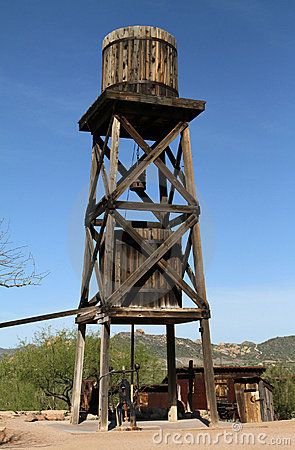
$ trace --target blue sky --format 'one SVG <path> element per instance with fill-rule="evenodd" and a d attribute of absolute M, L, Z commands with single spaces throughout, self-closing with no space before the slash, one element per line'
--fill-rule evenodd
<path fill-rule="evenodd" d="M 77 120 L 100 93 L 101 49 L 102 38 L 113 29 L 129 25 L 150 25 L 162 27 L 176 36 L 179 55 L 179 88 L 180 96 L 207 100 L 207 111 L 192 123 L 191 129 L 197 188 L 202 207 L 201 222 L 208 293 L 213 315 L 211 325 L 213 342 L 253 340 L 260 341 L 279 335 L 294 334 L 294 258 L 295 253 L 294 236 L 295 223 L 294 202 L 295 85 L 294 68 L 295 35 L 294 26 L 295 3 L 290 0 L 261 0 L 135 1 L 99 1 L 53 0 L 49 2 L 15 0 L 0 4 L 1 59 L 0 66 L 0 162 L 1 216 L 10 220 L 11 237 L 16 245 L 26 244 L 34 255 L 40 271 L 49 270 L 50 274 L 39 287 L 20 289 L 1 290 L 1 321 L 75 307 L 79 299 L 81 267 L 83 251 L 83 217 L 88 186 L 91 143 L 89 134 L 78 133 Z M 0 347 L 17 345 L 18 337 L 30 337 L 39 325 L 0 330 Z M 198 339 L 198 324 L 178 326 L 177 335 Z M 72 326 L 73 319 L 52 322 L 53 327 Z M 146 330 L 162 332 L 162 328 L 153 327 Z"/>

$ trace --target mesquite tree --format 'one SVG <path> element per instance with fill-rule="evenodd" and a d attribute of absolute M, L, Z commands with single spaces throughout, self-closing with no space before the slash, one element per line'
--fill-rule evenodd
<path fill-rule="evenodd" d="M 37 273 L 36 271 L 34 259 L 31 253 L 27 252 L 27 248 L 23 246 L 14 247 L 10 239 L 9 227 L 4 219 L 0 219 L 0 287 L 12 288 L 13 287 L 22 287 L 32 285 L 39 285 L 41 281 L 48 273 Z"/>

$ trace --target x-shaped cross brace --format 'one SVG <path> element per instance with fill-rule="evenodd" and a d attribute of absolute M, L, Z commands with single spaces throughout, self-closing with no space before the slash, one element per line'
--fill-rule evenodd
<path fill-rule="evenodd" d="M 180 133 L 187 127 L 187 122 L 179 122 L 153 149 L 144 141 L 136 130 L 132 126 L 127 119 L 121 116 L 115 116 L 138 145 L 142 148 L 146 155 L 140 162 L 140 163 L 133 166 L 118 183 L 116 189 L 108 196 L 104 196 L 95 206 L 93 210 L 89 214 L 87 220 L 89 222 L 93 220 L 101 214 L 107 207 L 111 207 L 115 200 L 119 198 L 125 191 L 146 169 L 148 165 L 154 162 L 165 176 L 184 198 L 189 204 L 198 205 L 197 201 L 186 189 L 159 158 L 160 154 L 164 151 L 175 138 Z"/>

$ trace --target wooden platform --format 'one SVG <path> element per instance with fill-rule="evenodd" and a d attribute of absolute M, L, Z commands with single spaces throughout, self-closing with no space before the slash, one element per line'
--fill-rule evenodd
<path fill-rule="evenodd" d="M 120 92 L 107 89 L 97 99 L 82 117 L 79 121 L 79 130 L 94 133 L 102 136 L 106 135 L 109 121 L 112 114 L 122 114 L 132 123 L 137 123 L 137 130 L 142 137 L 147 140 L 156 140 L 160 139 L 165 135 L 179 122 L 189 122 L 203 112 L 205 108 L 206 101 L 172 97 L 163 97 L 133 93 Z M 122 126 L 120 136 L 123 137 L 129 137 Z"/>
<path fill-rule="evenodd" d="M 176 324 L 191 322 L 210 317 L 210 312 L 208 309 L 194 308 L 160 308 L 156 309 L 124 307 L 114 307 L 109 310 L 108 316 L 112 324 L 134 324 L 138 325 L 151 324 L 155 325 Z M 96 309 L 98 311 L 84 314 L 79 314 L 76 319 L 76 323 L 81 324 L 81 323 L 92 324 L 100 323 L 104 320 L 105 314 L 101 313 L 99 308 Z"/>

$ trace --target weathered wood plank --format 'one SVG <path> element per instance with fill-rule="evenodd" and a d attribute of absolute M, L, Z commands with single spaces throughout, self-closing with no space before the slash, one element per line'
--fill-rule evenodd
<path fill-rule="evenodd" d="M 182 155 L 182 151 L 181 142 L 179 144 L 176 159 L 172 151 L 169 146 L 167 147 L 166 152 L 167 156 L 175 170 L 174 175 L 178 176 L 184 187 L 186 186 L 185 181 L 185 175 L 183 171 L 181 170 L 180 165 Z"/>
<path fill-rule="evenodd" d="M 171 220 L 167 223 L 167 228 L 171 228 L 170 229 L 174 228 L 174 227 L 179 225 L 185 221 L 187 217 L 187 213 L 184 213 L 180 215 Z M 199 207 L 198 210 L 199 212 Z"/>
<path fill-rule="evenodd" d="M 181 275 L 175 271 L 173 267 L 163 258 L 156 263 L 172 281 L 190 297 L 200 308 L 204 304 L 200 302 L 200 298 L 183 279 Z M 128 223 L 117 211 L 113 211 L 113 214 L 118 224 L 131 236 L 134 241 L 138 243 L 140 247 L 146 255 L 150 256 L 154 251 L 151 245 L 149 245 L 143 237 L 131 226 Z"/>
<path fill-rule="evenodd" d="M 174 159 L 171 159 L 171 154 L 169 158 L 174 168 L 174 170 L 173 175 L 176 177 L 181 174 L 180 167 L 181 160 L 182 156 L 182 148 L 180 144 L 179 142 L 179 144 L 177 154 L 175 159 L 170 147 L 169 149 L 169 147 L 166 149 L 167 155 L 171 152 L 172 155 Z M 172 183 L 170 190 L 168 198 L 168 203 L 171 204 L 173 203 L 174 195 L 175 191 L 175 187 Z M 182 179 L 180 176 L 182 182 L 185 188 L 185 179 L 184 175 Z M 167 220 L 169 220 L 169 216 L 168 214 Z"/>
<path fill-rule="evenodd" d="M 213 362 L 212 349 L 209 324 L 209 319 L 201 319 L 200 322 L 201 337 L 203 358 L 204 368 L 204 375 L 206 391 L 206 395 L 208 403 L 210 418 L 210 426 L 218 426 L 218 422 L 219 418 L 217 408 L 216 394 L 215 387 L 214 375 Z"/>
<path fill-rule="evenodd" d="M 110 321 L 105 321 L 101 326 L 100 370 L 99 397 L 99 404 L 98 419 L 99 423 L 98 428 L 101 431 L 107 431 L 108 427 L 108 400 L 109 378 L 108 374 L 109 370 L 109 364 L 110 356 L 109 352 L 110 332 Z M 110 215 L 108 215 L 105 234 L 104 271 L 104 298 L 108 298 L 112 293 L 114 288 L 113 283 L 113 268 L 114 246 L 114 235 L 115 219 Z M 118 160 L 120 129 L 120 123 L 115 116 L 112 126 L 111 138 L 110 161 L 109 179 L 107 183 L 107 188 L 111 194 L 115 191 L 117 184 Z"/>
<path fill-rule="evenodd" d="M 97 144 L 94 137 L 93 142 L 94 142 L 93 149 L 93 156 L 92 156 L 94 160 L 92 164 L 92 172 L 90 178 L 89 203 L 87 209 L 90 210 L 92 209 L 96 202 L 96 194 L 98 178 L 100 173 L 104 158 L 105 153 L 109 138 L 111 130 L 112 123 L 113 121 L 113 117 L 111 117 L 108 128 L 107 134 L 101 151 L 97 159 L 97 152 L 96 148 Z"/>
<path fill-rule="evenodd" d="M 76 323 L 96 324 L 100 324 L 111 321 L 112 324 L 155 324 L 164 325 L 169 323 L 176 324 L 191 322 L 210 317 L 210 312 L 208 309 L 198 308 L 179 308 L 175 309 L 171 308 L 164 308 L 154 309 L 134 307 L 113 307 L 109 309 L 109 313 L 93 313 L 86 316 L 78 316 L 76 319 Z"/>
<path fill-rule="evenodd" d="M 91 307 L 86 307 L 67 310 L 57 312 L 34 316 L 28 317 L 26 318 L 13 320 L 0 323 L 0 328 L 4 328 L 32 323 L 36 322 L 43 321 L 60 318 L 79 314 L 82 312 L 90 311 L 95 310 L 96 312 L 97 308 L 93 306 Z"/>
<path fill-rule="evenodd" d="M 78 327 L 76 349 L 74 375 L 72 395 L 71 407 L 71 423 L 75 425 L 79 424 L 80 414 L 81 390 L 82 379 L 83 367 L 84 356 L 85 342 L 86 328 L 86 324 L 79 324 Z"/>
<path fill-rule="evenodd" d="M 98 423 L 98 431 L 108 431 L 108 402 L 109 380 L 109 363 L 110 341 L 110 321 L 105 321 L 101 326 L 101 335 L 100 368 L 99 398 Z"/>
<path fill-rule="evenodd" d="M 150 146 L 149 146 L 135 129 L 124 116 L 120 116 L 119 119 L 122 125 L 134 140 L 145 152 L 149 157 L 156 154 L 155 151 L 161 145 L 163 149 L 168 147 L 170 143 L 181 131 L 177 132 L 178 130 L 187 128 L 188 124 L 180 122 L 160 143 L 156 148 L 152 150 Z M 153 158 L 150 162 L 154 162 L 155 164 L 161 171 L 175 188 L 183 197 L 189 203 L 193 205 L 198 203 L 196 200 L 179 181 L 172 173 L 168 168 L 158 157 L 161 152 L 157 156 L 158 159 Z M 173 139 L 170 138 L 174 135 Z M 171 137 L 168 136 L 171 135 Z"/>
<path fill-rule="evenodd" d="M 192 215 L 186 221 L 155 250 L 129 277 L 110 297 L 106 299 L 106 304 L 110 306 L 124 296 L 137 281 L 166 254 L 169 249 L 180 239 L 183 234 L 197 222 L 198 216 Z"/>
<path fill-rule="evenodd" d="M 177 322 L 183 320 L 198 320 L 204 317 L 208 317 L 209 313 L 207 309 L 197 308 L 165 308 L 167 309 L 159 308 L 151 308 L 153 309 L 145 308 L 119 307 L 113 307 L 109 309 L 109 313 L 111 320 L 115 322 L 115 319 L 122 319 L 126 318 L 133 321 L 136 319 L 146 319 L 163 319 L 174 320 Z"/>
<path fill-rule="evenodd" d="M 97 240 L 95 247 L 94 247 L 90 230 L 87 226 L 86 228 L 85 251 L 84 261 L 85 259 L 82 278 L 82 291 L 80 307 L 83 305 L 82 301 L 86 302 L 86 299 L 88 302 L 89 286 L 94 267 L 95 269 L 97 281 L 101 292 L 101 298 L 104 299 L 103 285 L 101 279 L 100 272 L 97 265 L 97 256 L 102 244 L 102 242 L 104 235 L 104 230 L 107 222 L 108 216 L 108 212 L 105 213 L 100 233 L 99 231 L 98 235 Z"/>
<path fill-rule="evenodd" d="M 103 59 L 102 90 L 109 88 L 120 91 L 147 93 L 155 95 L 177 96 L 177 70 L 175 70 L 177 57 L 176 42 L 174 37 L 168 33 L 154 27 L 146 26 L 132 26 L 113 31 L 104 38 L 102 55 Z M 165 81 L 161 81 L 161 75 L 164 71 L 170 75 L 166 77 Z M 109 55 L 113 55 L 112 59 Z"/>
<path fill-rule="evenodd" d="M 160 203 L 168 203 L 168 192 L 167 179 L 160 169 L 158 169 L 159 192 L 159 194 Z M 163 164 L 166 164 L 165 149 L 164 151 L 159 157 Z M 164 226 L 166 229 L 167 225 L 167 214 L 162 214 Z"/>
<path fill-rule="evenodd" d="M 190 230 L 186 245 L 185 251 L 183 256 L 182 265 L 182 277 L 183 277 L 187 266 L 189 257 L 191 250 L 191 235 L 192 231 Z"/>
<path fill-rule="evenodd" d="M 187 125 L 186 123 L 180 122 L 165 136 L 162 140 L 152 147 L 148 146 L 145 142 L 137 132 L 128 121 L 127 119 L 122 116 L 116 116 L 126 130 L 135 141 L 145 152 L 146 156 L 142 157 L 140 163 L 135 165 L 129 170 L 124 179 L 120 180 L 119 186 L 121 190 L 127 183 L 129 178 L 134 176 L 135 173 L 136 175 L 135 179 L 138 178 L 147 167 L 147 166 L 153 162 L 157 165 L 162 167 L 166 167 L 164 163 L 159 159 L 158 159 L 162 153 L 167 147 L 175 138 Z M 166 173 L 161 172 L 166 176 Z M 121 193 L 125 191 L 123 190 Z"/>
<path fill-rule="evenodd" d="M 106 224 L 106 220 L 107 216 L 105 213 L 104 219 L 102 222 L 100 233 L 99 232 L 98 237 L 95 248 L 94 246 L 90 229 L 88 227 L 87 229 L 88 243 L 90 247 L 91 255 L 91 263 L 94 266 L 97 283 L 99 289 L 100 295 L 102 301 L 104 300 L 103 295 L 103 283 L 101 278 L 101 274 L 99 268 L 97 258 L 98 251 L 100 250 L 103 237 L 103 230 Z M 90 273 L 89 283 L 91 278 L 91 274 Z"/>
<path fill-rule="evenodd" d="M 80 415 L 80 399 L 82 378 L 84 358 L 85 337 L 86 329 L 86 324 L 78 325 L 78 331 L 76 347 L 75 364 L 72 399 L 72 413 L 71 420 L 73 424 L 78 424 Z M 101 239 L 99 241 L 96 245 L 97 248 L 93 251 L 93 246 L 92 237 L 88 228 L 86 226 L 85 233 L 85 243 L 83 269 L 80 302 L 80 307 L 88 303 L 89 289 L 90 281 L 94 266 L 97 264 L 96 259 L 97 254 L 100 244 Z M 95 141 L 93 138 L 92 157 L 90 176 L 90 185 L 88 199 L 88 205 L 86 211 L 86 216 L 88 210 L 92 210 L 96 202 L 96 197 L 98 178 L 103 162 L 103 151 L 101 157 L 97 160 L 96 145 Z M 102 292 L 102 285 L 98 268 L 97 266 L 96 269 L 97 282 L 98 282 L 100 291 Z M 112 118 L 110 121 L 108 133 L 109 133 Z M 106 140 L 106 145 L 108 140 L 108 134 Z M 102 233 L 98 236 L 102 238 Z"/>
<path fill-rule="evenodd" d="M 171 182 L 171 177 L 175 178 L 174 183 L 176 188 L 186 192 L 182 185 L 178 181 L 171 173 L 167 167 L 157 159 L 163 151 L 172 141 L 187 125 L 186 123 L 179 122 L 153 149 L 150 148 L 131 125 L 123 117 L 115 116 L 116 120 L 120 121 L 125 128 L 127 127 L 132 131 L 130 131 L 140 142 L 136 141 L 147 154 L 132 170 L 127 172 L 124 177 L 121 178 L 116 188 L 112 193 L 111 197 L 113 201 L 123 194 L 128 187 L 142 174 L 151 163 L 155 161 L 155 164 L 162 167 L 162 171 Z M 90 220 L 94 219 L 102 213 L 108 203 L 109 199 L 107 197 L 103 197 L 94 208 L 93 212 L 89 214 Z M 192 204 L 195 204 L 195 200 L 191 196 Z M 166 175 L 168 170 L 168 176 Z"/>
<path fill-rule="evenodd" d="M 204 374 L 207 399 L 209 404 L 211 424 L 215 427 L 218 423 L 218 417 L 214 378 L 213 363 L 211 343 L 209 323 L 208 319 L 203 319 L 200 324 L 204 366 Z M 200 227 L 198 222 L 192 229 L 192 242 L 195 270 L 197 291 L 207 305 L 205 281 L 202 254 L 200 232 Z M 196 191 L 194 178 L 193 165 L 190 141 L 189 129 L 188 128 L 181 134 L 181 142 L 183 153 L 184 170 L 186 177 L 186 186 L 190 193 L 196 198 Z"/>
<path fill-rule="evenodd" d="M 207 304 L 205 281 L 203 262 L 201 243 L 200 228 L 199 223 L 196 223 L 192 230 L 192 242 L 194 262 L 196 279 L 196 284 L 198 288 L 198 293 L 204 300 Z M 196 198 L 196 191 L 193 168 L 193 163 L 191 149 L 189 129 L 188 128 L 182 132 L 181 139 L 181 143 L 183 154 L 184 170 L 186 177 L 186 185 L 191 194 Z"/>
<path fill-rule="evenodd" d="M 127 221 L 132 227 L 137 228 L 157 228 L 161 229 L 162 228 L 162 224 L 159 222 L 148 221 L 142 220 L 129 220 Z M 94 226 L 101 226 L 102 222 L 102 219 L 96 219 L 94 222 Z"/>
<path fill-rule="evenodd" d="M 107 298 L 111 293 L 113 289 L 112 283 L 113 266 L 114 244 L 114 232 L 115 222 L 113 217 L 109 215 L 107 219 L 105 238 L 104 268 L 105 286 L 105 298 Z M 114 119 L 112 129 L 112 140 L 111 144 L 110 165 L 109 179 L 108 183 L 108 187 L 110 191 L 110 195 L 112 195 L 116 188 L 117 182 L 118 160 L 119 143 L 120 127 L 120 123 L 115 117 Z"/>
<path fill-rule="evenodd" d="M 166 330 L 167 352 L 167 361 L 168 383 L 168 400 L 169 404 L 168 415 L 168 422 L 176 422 L 178 418 L 177 415 L 177 397 L 176 374 L 175 347 L 175 332 L 174 325 L 170 324 L 166 326 Z"/>
<path fill-rule="evenodd" d="M 135 107 L 139 114 L 144 108 L 146 114 L 151 113 L 155 114 L 160 117 L 164 110 L 168 117 L 173 117 L 180 121 L 184 116 L 186 121 L 190 121 L 205 110 L 206 101 L 183 98 L 162 97 L 153 95 L 146 95 L 137 93 L 125 92 L 120 92 L 108 89 L 101 94 L 89 108 L 79 121 L 79 127 L 80 131 L 95 131 L 93 128 L 99 129 L 102 122 L 106 121 L 113 110 L 115 104 L 127 103 L 127 107 L 131 112 Z"/>
<path fill-rule="evenodd" d="M 165 212 L 177 213 L 194 214 L 199 214 L 199 205 L 176 205 L 152 203 L 143 203 L 127 201 L 115 201 L 114 204 L 114 208 L 119 209 L 128 210 L 149 211 L 156 212 L 154 211 Z"/>
<path fill-rule="evenodd" d="M 153 203 L 152 199 L 151 199 L 147 193 L 140 190 L 136 190 L 135 192 L 142 201 L 148 203 Z M 126 175 L 128 171 L 122 162 L 118 158 L 118 171 L 123 177 L 126 176 Z M 101 147 L 104 145 L 104 141 L 100 138 L 98 135 L 96 139 L 97 141 Z M 108 146 L 106 146 L 105 153 L 106 156 L 109 160 L 110 156 L 110 150 Z M 157 213 L 158 212 L 153 212 L 154 216 L 159 220 L 161 221 L 161 214 Z"/>

